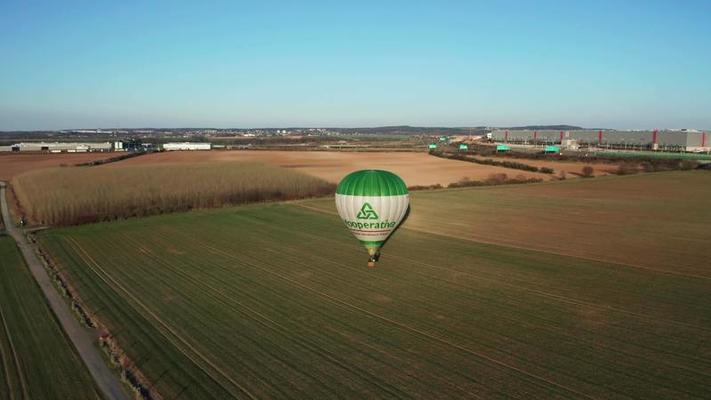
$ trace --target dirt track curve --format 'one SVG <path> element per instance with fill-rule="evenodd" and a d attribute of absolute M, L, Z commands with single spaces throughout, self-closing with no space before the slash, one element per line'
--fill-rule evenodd
<path fill-rule="evenodd" d="M 105 399 L 110 400 L 127 400 L 131 399 L 116 375 L 110 370 L 95 344 L 99 336 L 97 330 L 82 327 L 52 284 L 51 280 L 29 242 L 21 230 L 17 228 L 10 217 L 5 195 L 5 183 L 0 181 L 0 203 L 6 230 L 16 242 L 33 276 L 42 290 L 51 308 L 64 331 L 73 344 Z"/>

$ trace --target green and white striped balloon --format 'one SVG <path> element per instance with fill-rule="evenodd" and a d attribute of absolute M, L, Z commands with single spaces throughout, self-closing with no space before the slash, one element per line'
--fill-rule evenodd
<path fill-rule="evenodd" d="M 336 189 L 336 206 L 340 216 L 348 228 L 367 250 L 370 257 L 368 266 L 373 266 L 379 255 L 379 250 L 387 239 L 402 221 L 408 211 L 409 203 L 409 193 L 406 185 L 400 177 L 388 171 L 378 170 L 361 170 L 352 173 L 343 178 Z"/>

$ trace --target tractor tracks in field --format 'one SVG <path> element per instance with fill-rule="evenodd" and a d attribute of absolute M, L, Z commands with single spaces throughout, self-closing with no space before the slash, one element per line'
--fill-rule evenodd
<path fill-rule="evenodd" d="M 22 365 L 18 356 L 13 342 L 11 333 L 8 326 L 7 327 L 6 319 L 3 312 L 2 306 L 0 303 L 0 318 L 10 349 L 15 367 L 16 372 L 24 398 L 25 399 L 30 399 L 29 394 L 22 369 Z M 14 399 L 14 393 L 13 386 L 11 383 L 9 374 L 12 370 L 9 366 L 9 364 L 5 358 L 4 354 L 2 354 L 6 372 L 5 377 L 8 387 L 11 399 Z"/>
<path fill-rule="evenodd" d="M 566 331 L 566 327 L 557 325 L 554 321 L 527 313 L 523 313 L 536 321 L 535 326 L 539 329 L 562 336 L 573 343 L 581 338 Z M 641 344 L 621 341 L 614 337 L 609 337 L 610 340 L 620 343 L 624 346 L 636 346 L 647 351 L 657 352 L 704 364 L 707 360 L 699 358 L 691 358 L 677 352 L 672 352 L 662 349 L 652 348 Z M 656 361 L 646 357 L 637 355 L 615 347 L 602 344 L 600 342 L 584 340 L 583 342 L 591 348 L 602 348 L 634 358 L 640 358 L 651 363 Z M 699 374 L 706 377 L 711 377 L 711 375 L 669 360 L 664 360 L 663 363 L 669 367 L 681 369 L 693 374 Z M 465 286 L 449 279 L 438 278 L 416 271 L 410 273 L 418 274 L 425 279 L 433 279 L 464 288 Z M 513 337 L 484 328 L 494 334 L 501 335 L 511 341 L 515 341 L 527 346 L 533 346 L 530 342 L 520 341 Z M 580 362 L 587 362 L 588 360 L 552 350 L 550 351 L 562 357 L 567 357 Z M 506 316 L 506 313 L 501 313 L 498 318 L 508 321 L 513 324 L 520 323 L 520 320 Z M 491 303 L 490 299 L 478 296 L 474 296 L 473 298 L 486 303 Z M 502 310 L 512 310 L 513 305 L 496 305 Z M 392 257 L 401 258 L 413 263 L 422 263 L 405 257 L 389 255 Z M 279 255 L 284 255 L 283 248 L 279 252 L 269 249 L 264 249 Z M 330 261 L 317 255 L 309 255 L 324 262 Z M 509 356 L 516 358 L 516 354 L 508 352 L 503 352 Z M 623 369 L 616 372 L 626 376 L 626 372 Z M 642 377 L 628 375 L 637 379 L 647 379 Z M 331 261 L 332 263 L 344 267 L 348 266 Z M 502 351 L 501 349 L 491 348 L 495 351 Z M 673 390 L 678 390 L 671 387 L 666 388 Z M 576 379 L 582 378 L 569 376 Z M 588 334 L 592 332 L 585 330 Z M 593 384 L 591 381 L 586 383 Z"/>
<path fill-rule="evenodd" d="M 526 380 L 535 385 L 544 388 L 541 384 L 551 386 L 568 393 L 573 394 L 582 398 L 594 399 L 594 398 L 571 388 L 494 358 L 485 354 L 436 336 L 427 332 L 378 314 L 310 287 L 302 283 L 266 268 L 257 265 L 238 258 L 231 254 L 220 249 L 205 245 L 212 252 L 237 260 L 263 272 L 285 281 L 304 290 L 315 294 L 332 303 L 348 309 L 352 309 L 369 316 L 400 328 L 425 338 L 456 349 L 474 356 L 488 361 L 500 367 L 513 371 L 527 378 Z"/>
<path fill-rule="evenodd" d="M 543 249 L 512 244 L 507 244 L 500 242 L 490 241 L 480 238 L 470 238 L 409 226 L 402 226 L 401 229 L 444 237 L 448 238 L 501 247 L 530 251 L 559 256 L 575 258 L 579 259 L 623 267 L 643 270 L 656 273 L 676 276 L 680 277 L 707 280 L 711 280 L 711 276 L 665 270 L 646 266 L 605 259 L 597 257 L 593 257 L 569 254 Z M 296 201 L 289 204 L 308 210 L 319 213 L 338 217 L 337 213 L 329 211 L 316 207 L 309 206 L 304 204 L 299 201 Z"/>
<path fill-rule="evenodd" d="M 566 296 L 527 287 L 491 278 L 476 276 L 475 279 L 487 280 L 498 283 L 527 292 L 547 297 L 572 304 L 603 310 L 617 312 L 631 316 L 647 322 L 661 323 L 698 330 L 709 333 L 711 333 L 711 329 L 709 328 L 681 321 L 668 319 L 652 318 L 644 314 L 615 307 L 602 305 L 588 302 Z M 638 268 L 664 274 L 668 274 L 686 277 L 706 279 L 711 279 L 711 277 L 683 274 L 652 269 L 646 267 L 620 263 L 599 259 L 595 259 L 564 254 L 523 247 L 505 245 L 470 239 L 408 227 L 403 227 L 403 229 L 439 236 L 478 243 L 489 244 L 500 247 L 517 249 L 537 252 L 559 256 L 576 258 L 596 262 L 633 268 Z M 335 215 L 335 213 L 297 203 L 292 204 L 312 211 L 330 215 Z M 429 264 L 403 257 L 399 257 L 407 260 L 431 267 L 437 267 Z M 318 240 L 324 241 L 330 239 L 318 236 Z M 439 269 L 450 270 L 443 267 L 438 267 Z M 306 232 L 300 232 L 303 234 L 308 235 Z"/>
<path fill-rule="evenodd" d="M 659 323 L 707 332 L 711 334 L 711 328 L 697 325 L 686 322 L 663 318 L 656 317 L 652 318 L 645 314 L 616 307 L 594 303 L 542 290 L 531 288 L 517 284 L 508 282 L 498 279 L 465 273 L 474 279 L 497 283 L 539 296 L 547 297 L 561 302 L 565 302 L 574 305 L 605 311 L 612 311 L 627 315 L 649 323 Z M 444 267 L 440 267 L 420 261 L 400 256 L 394 256 L 416 263 L 433 268 L 437 268 L 446 271 L 452 271 L 461 273 L 465 272 Z M 329 238 L 302 231 L 298 233 L 322 242 L 327 241 L 335 243 L 341 243 Z M 270 229 L 276 229 L 288 232 L 294 232 L 284 228 L 270 225 Z M 448 237 L 448 236 L 430 232 L 422 231 L 424 233 Z M 553 253 L 546 253 L 567 257 L 574 257 Z M 472 240 L 458 238 L 452 236 L 452 238 L 468 241 Z M 332 214 L 323 210 L 323 213 Z M 538 251 L 533 249 L 527 249 L 525 250 Z M 598 262 L 609 263 L 604 261 L 596 261 Z M 472 241 L 476 243 L 480 242 Z"/>
<path fill-rule="evenodd" d="M 526 291 L 530 290 L 532 295 L 548 297 L 549 295 L 553 300 L 571 304 L 577 307 L 588 307 L 594 309 L 600 308 L 605 311 L 626 311 L 624 310 L 614 309 L 610 310 L 605 306 L 597 305 L 562 296 L 501 281 L 497 279 L 486 277 L 475 276 L 471 274 L 466 274 L 476 280 L 481 279 L 488 282 L 502 283 L 507 286 L 520 290 Z M 686 356 L 677 352 L 645 346 L 645 345 L 632 342 L 627 342 L 620 340 L 615 337 L 610 337 L 610 339 L 628 347 L 631 345 L 636 346 L 647 351 L 658 352 L 697 362 L 705 363 L 705 360 Z M 541 329 L 559 334 L 568 339 L 577 339 L 569 333 L 565 331 L 565 327 L 559 326 L 553 322 L 543 318 L 535 317 L 540 322 L 536 325 Z M 604 346 L 594 341 L 586 342 L 590 348 L 601 347 L 613 351 L 618 351 L 633 358 L 640 358 L 653 364 L 654 360 L 643 356 L 635 356 L 627 351 L 604 345 Z M 684 367 L 673 361 L 669 360 L 664 362 L 667 367 L 674 368 L 679 368 L 695 375 L 710 376 L 706 373 L 697 371 L 692 368 Z M 425 263 L 421 261 L 401 256 L 392 256 L 409 262 L 423 265 L 436 270 L 451 271 L 446 268 Z M 322 236 L 316 237 L 300 230 L 298 234 L 308 237 L 312 237 L 321 241 L 334 241 Z M 329 260 L 317 255 L 311 254 L 308 257 L 312 257 L 347 268 L 348 266 Z M 202 241 L 201 246 L 226 255 L 229 254 Z M 278 254 L 282 254 L 284 250 L 290 248 L 286 246 L 277 251 L 266 248 L 262 251 L 269 251 Z M 457 286 L 461 286 L 461 284 L 448 279 L 434 278 Z M 685 393 L 691 394 L 682 389 L 678 389 L 660 383 L 660 386 L 665 387 L 670 390 L 680 390 Z M 631 377 L 652 383 L 648 378 L 641 376 L 629 376 Z M 640 318 L 640 320 L 649 323 L 658 323 L 658 320 L 651 320 L 647 318 Z M 414 271 L 426 278 L 431 278 L 431 276 Z M 511 322 L 518 322 L 518 320 L 501 317 Z M 560 353 L 559 355 L 565 357 L 572 357 L 568 354 Z M 266 224 L 260 221 L 253 221 L 251 222 L 261 224 L 266 226 Z M 623 369 L 617 372 L 623 375 L 627 375 Z M 283 228 L 275 228 L 270 225 L 270 229 L 277 229 L 287 231 Z M 684 327 L 688 329 L 697 327 L 693 325 Z M 620 326 L 618 327 L 623 330 L 629 330 L 626 327 Z M 586 360 L 573 357 L 572 358 L 583 362 Z M 236 260 L 242 260 L 241 258 L 232 256 Z M 581 380 L 581 377 L 570 377 L 576 379 Z M 635 314 L 639 317 L 643 317 L 643 314 Z M 516 357 L 515 353 L 508 356 Z M 372 278 L 378 279 L 377 275 Z M 194 237 L 190 240 L 196 240 Z M 609 390 L 615 390 L 608 387 Z M 592 382 L 586 382 L 592 384 Z"/>
<path fill-rule="evenodd" d="M 171 271 L 179 275 L 193 285 L 210 292 L 213 299 L 229 309 L 243 315 L 268 329 L 294 341 L 304 348 L 322 357 L 341 369 L 346 370 L 368 380 L 385 392 L 395 397 L 404 397 L 405 393 L 395 393 L 399 390 L 394 387 L 386 387 L 374 380 L 375 376 L 363 370 L 355 370 L 328 352 L 323 350 L 318 344 L 305 338 L 297 337 L 291 334 L 288 327 L 272 318 L 237 299 L 226 295 L 225 293 L 204 280 L 199 280 L 190 275 L 183 272 L 176 271 L 174 265 L 165 261 L 149 249 L 126 234 L 125 240 L 132 242 L 146 256 Z M 305 373 L 303 369 L 290 363 L 282 357 L 277 357 L 279 361 L 307 376 L 315 382 L 319 381 L 318 377 Z M 331 396 L 338 397 L 337 393 L 331 391 Z M 258 374 L 254 369 L 253 373 Z M 269 383 L 263 380 L 265 384 Z"/>
<path fill-rule="evenodd" d="M 434 265 L 410 258 L 392 254 L 388 257 L 398 258 L 410 263 L 422 265 L 428 268 L 445 272 L 457 272 L 468 276 L 472 279 L 499 284 L 537 296 L 549 298 L 558 302 L 570 304 L 574 306 L 603 311 L 616 312 L 633 317 L 640 321 L 651 324 L 661 324 L 693 330 L 709 331 L 707 328 L 683 322 L 649 317 L 643 314 L 608 306 L 592 303 L 577 299 L 523 286 L 498 279 L 476 275 L 459 270 Z M 642 344 L 630 342 L 635 346 L 649 351 L 658 352 L 696 362 L 707 363 L 704 358 L 692 357 L 673 351 L 648 347 Z M 565 329 L 544 318 L 535 317 L 544 324 L 536 325 L 541 329 L 554 332 L 558 329 L 558 333 L 568 338 L 573 338 Z M 670 367 L 683 369 L 691 373 L 697 373 L 705 376 L 709 374 L 687 367 L 683 367 L 673 361 L 665 360 L 664 364 Z M 311 237 L 315 240 L 336 242 L 326 237 L 319 237 L 300 230 L 299 234 Z M 433 278 L 456 286 L 463 286 L 459 283 L 449 279 L 442 278 Z M 625 352 L 609 346 L 603 346 L 597 342 L 590 342 L 591 346 L 601 346 L 625 354 Z M 433 277 L 418 271 L 411 271 L 427 278 Z M 608 338 L 626 345 L 630 344 L 612 337 Z M 618 325 L 619 329 L 629 331 L 629 328 Z M 648 333 L 656 337 L 660 337 L 657 333 L 652 332 Z M 509 321 L 517 322 L 513 319 L 500 317 Z M 310 257 L 321 258 L 316 255 L 310 255 Z M 284 229 L 282 228 L 274 228 L 270 229 Z M 487 300 L 483 298 L 479 300 Z"/>
<path fill-rule="evenodd" d="M 93 257 L 73 238 L 69 237 L 64 238 L 74 249 L 87 266 L 93 271 L 95 275 L 105 283 L 108 287 L 119 290 L 129 298 L 143 311 L 136 309 L 139 314 L 149 316 L 163 328 L 158 330 L 175 348 L 179 349 L 183 355 L 189 359 L 200 369 L 224 390 L 228 393 L 234 395 L 234 393 L 212 377 L 212 375 L 201 364 L 198 360 L 207 365 L 235 387 L 244 395 L 251 399 L 255 400 L 258 398 L 238 382 L 234 381 L 227 373 L 205 356 L 199 352 L 187 341 L 127 289 L 103 269 Z M 192 356 L 185 350 L 190 348 L 194 356 Z"/>
<path fill-rule="evenodd" d="M 595 387 L 595 383 L 579 377 L 577 376 L 572 376 L 563 371 L 557 371 L 566 377 L 573 379 L 584 382 Z M 529 343 L 519 341 L 513 337 L 504 335 L 498 332 L 492 331 L 490 332 L 495 335 L 500 335 L 506 338 L 511 341 L 516 341 L 520 343 L 529 346 L 533 346 Z M 504 355 L 514 358 L 518 358 L 525 362 L 532 362 L 524 358 L 521 358 L 517 355 L 513 353 L 507 351 L 503 351 Z M 614 389 L 606 386 L 607 389 L 616 393 L 626 398 L 626 395 Z M 279 252 L 269 249 L 264 250 L 280 255 L 284 255 L 280 250 Z M 503 318 L 509 321 L 518 322 L 517 320 L 500 316 L 500 318 Z M 503 350 L 494 348 L 485 345 L 485 347 L 489 347 L 491 350 L 500 352 Z M 576 357 L 571 357 L 571 359 L 581 362 L 586 361 Z M 210 246 L 203 244 L 204 247 L 210 248 Z M 564 355 L 560 353 L 554 352 L 560 356 Z M 298 264 L 307 265 L 305 264 L 296 262 Z M 427 330 L 418 329 L 424 332 Z M 564 335 L 567 337 L 572 337 L 569 335 Z M 536 374 L 532 372 L 531 374 Z M 351 303 L 345 302 L 349 304 Z"/>

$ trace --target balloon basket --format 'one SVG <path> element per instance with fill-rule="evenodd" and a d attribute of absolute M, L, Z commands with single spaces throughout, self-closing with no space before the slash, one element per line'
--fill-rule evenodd
<path fill-rule="evenodd" d="M 374 268 L 376 267 L 376 263 L 379 257 L 379 253 L 376 252 L 369 257 L 368 262 L 368 267 L 370 268 Z"/>

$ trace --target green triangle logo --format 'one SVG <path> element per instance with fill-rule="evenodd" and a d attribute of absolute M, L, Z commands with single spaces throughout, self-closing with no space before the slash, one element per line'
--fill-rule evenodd
<path fill-rule="evenodd" d="M 357 215 L 357 219 L 379 219 L 378 215 L 369 203 L 365 202 L 367 203 L 364 203 L 359 212 Z"/>

